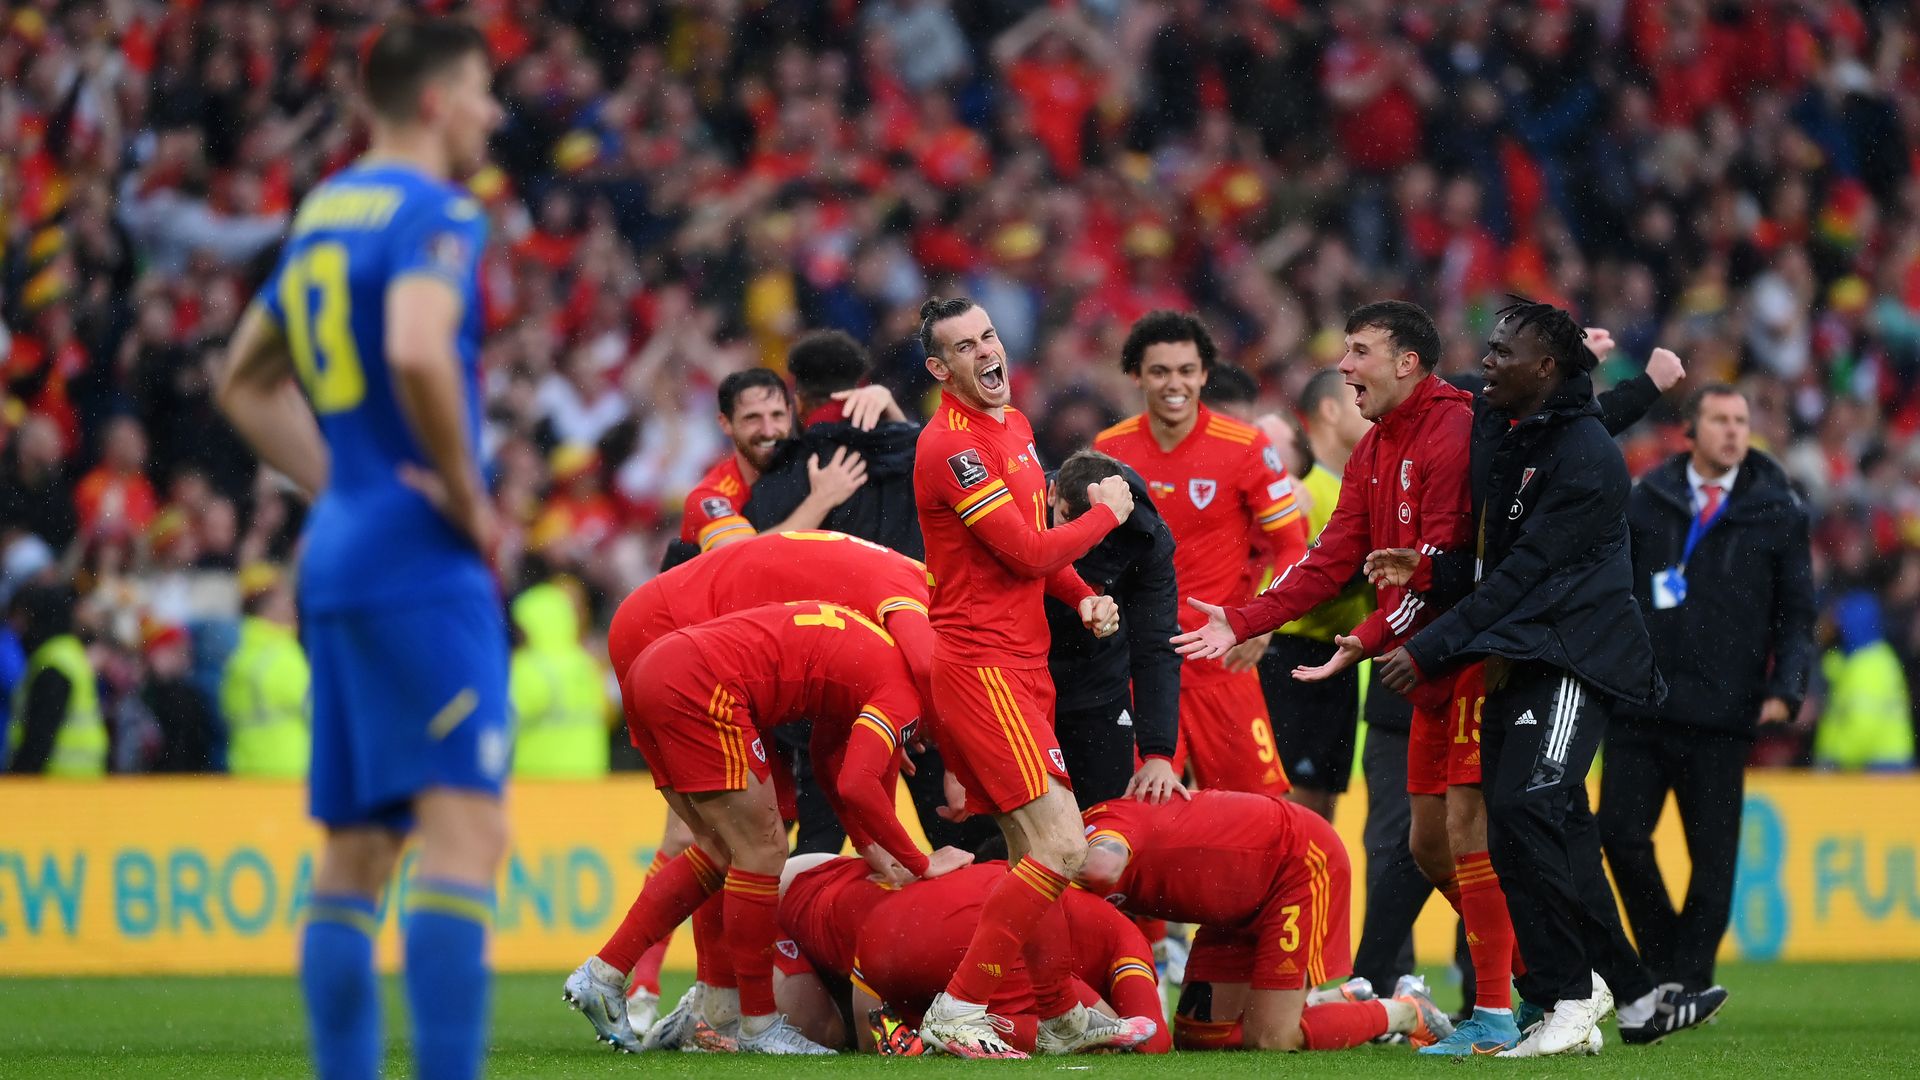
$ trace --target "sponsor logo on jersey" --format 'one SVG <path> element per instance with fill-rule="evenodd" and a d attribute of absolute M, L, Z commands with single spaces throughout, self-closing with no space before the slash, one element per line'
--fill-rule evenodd
<path fill-rule="evenodd" d="M 1523 492 L 1538 470 L 1533 467 L 1527 467 L 1523 471 L 1520 483 L 1517 490 Z"/>
<path fill-rule="evenodd" d="M 708 497 L 701 500 L 700 507 L 702 514 L 710 519 L 717 519 L 733 515 L 735 510 L 728 499 L 720 497 Z"/>
<path fill-rule="evenodd" d="M 1398 511 L 1398 517 L 1400 522 L 1404 524 L 1409 524 L 1411 520 L 1411 513 L 1410 504 L 1406 502 L 1402 502 L 1399 506 Z"/>
<path fill-rule="evenodd" d="M 1525 511 L 1522 503 L 1517 497 L 1511 505 L 1509 509 L 1508 516 L 1509 521 L 1516 521 L 1522 516 Z"/>
<path fill-rule="evenodd" d="M 1400 482 L 1404 492 L 1410 490 L 1410 483 L 1412 463 L 1411 459 L 1403 459 L 1401 463 L 1400 472 Z"/>
<path fill-rule="evenodd" d="M 1277 500 L 1292 491 L 1292 484 L 1290 480 L 1284 478 L 1267 485 L 1267 497 L 1271 500 Z"/>
<path fill-rule="evenodd" d="M 1275 973 L 1279 975 L 1287 976 L 1300 974 L 1299 969 L 1291 957 L 1282 959 L 1275 969 Z"/>
<path fill-rule="evenodd" d="M 1217 491 L 1217 482 L 1211 479 L 1202 479 L 1196 478 L 1189 481 L 1188 489 L 1189 497 L 1196 509 L 1204 509 L 1211 503 Z"/>
<path fill-rule="evenodd" d="M 1532 709 L 1528 709 L 1519 717 L 1515 720 L 1515 726 L 1534 726 L 1538 724 Z"/>
<path fill-rule="evenodd" d="M 977 449 L 966 449 L 947 458 L 947 463 L 962 488 L 971 488 L 985 482 L 989 477 L 989 471 L 983 462 Z"/>
<path fill-rule="evenodd" d="M 472 257 L 472 247 L 463 236 L 455 232 L 443 232 L 435 235 L 428 241 L 426 251 L 427 261 L 432 268 L 451 277 L 464 277 L 471 267 Z"/>

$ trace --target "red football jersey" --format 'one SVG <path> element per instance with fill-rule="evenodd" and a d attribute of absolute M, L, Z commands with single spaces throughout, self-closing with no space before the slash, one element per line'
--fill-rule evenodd
<path fill-rule="evenodd" d="M 1223 606 L 1244 604 L 1253 597 L 1268 567 L 1289 567 L 1307 551 L 1307 522 L 1296 501 L 1293 482 L 1264 434 L 1250 426 L 1202 407 L 1194 429 L 1170 451 L 1160 449 L 1144 413 L 1125 420 L 1096 436 L 1095 448 L 1128 464 L 1140 474 L 1176 542 L 1174 565 L 1182 602 L 1178 608 L 1181 630 L 1195 630 L 1206 618 L 1183 601 L 1187 596 Z M 1223 677 L 1226 673 L 1217 660 L 1186 664 L 1182 678 L 1197 680 Z"/>
<path fill-rule="evenodd" d="M 897 891 L 872 880 L 870 868 L 863 858 L 838 858 L 795 876 L 780 899 L 777 915 L 781 929 L 816 968 L 846 976 L 852 973 L 862 930 L 879 904 L 895 895 Z"/>
<path fill-rule="evenodd" d="M 1090 808 L 1084 815 L 1089 843 L 1114 838 L 1131 853 L 1118 882 L 1086 884 L 1134 914 L 1211 926 L 1237 926 L 1255 918 L 1288 864 L 1301 857 L 1303 849 L 1295 817 L 1313 812 L 1296 804 L 1258 794 L 1210 790 L 1195 792 L 1190 800 L 1173 799 L 1158 807 L 1135 799 L 1113 799 Z"/>
<path fill-rule="evenodd" d="M 1092 593 L 1071 566 L 1118 523 L 1111 511 L 1098 505 L 1072 523 L 1046 529 L 1045 479 L 1027 419 L 1010 406 L 1000 421 L 943 391 L 940 407 L 919 435 L 915 468 L 915 495 L 932 586 L 931 620 L 937 635 L 936 656 L 956 663 L 1029 668 L 1045 667 L 1050 640 L 1042 599 L 1044 593 L 1074 605 Z"/>
<path fill-rule="evenodd" d="M 751 488 L 742 475 L 736 454 L 730 452 L 724 459 L 712 467 L 688 494 L 683 507 L 680 540 L 698 545 L 703 552 L 710 551 L 721 538 L 753 534 L 754 529 L 741 512 L 750 498 Z"/>
<path fill-rule="evenodd" d="M 692 641 L 705 671 L 683 673 L 686 678 L 713 685 L 714 708 L 726 710 L 743 704 L 760 732 L 803 718 L 813 720 L 811 751 L 827 797 L 856 846 L 877 842 L 915 874 L 923 871 L 927 861 L 896 819 L 894 800 L 901 747 L 911 736 L 921 712 L 921 698 L 906 661 L 890 633 L 855 609 L 810 601 L 750 608 L 672 633 L 661 641 L 680 636 Z"/>
<path fill-rule="evenodd" d="M 930 634 L 924 622 L 929 600 L 925 565 L 891 549 L 837 532 L 809 531 L 762 535 L 725 546 L 684 563 L 640 586 L 617 610 L 608 633 L 609 653 L 617 672 L 623 674 L 640 651 L 658 635 L 758 605 L 810 598 L 850 607 L 886 625 L 912 656 L 930 657 Z M 919 627 L 909 627 L 910 618 L 896 617 L 909 613 L 921 617 Z"/>

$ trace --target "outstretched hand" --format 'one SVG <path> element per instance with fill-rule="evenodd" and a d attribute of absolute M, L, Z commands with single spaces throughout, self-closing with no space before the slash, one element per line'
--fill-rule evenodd
<path fill-rule="evenodd" d="M 1377 588 L 1407 586 L 1418 568 L 1421 556 L 1417 550 L 1405 548 L 1375 550 L 1368 554 L 1363 565 L 1363 572 L 1369 582 Z"/>
<path fill-rule="evenodd" d="M 1315 667 L 1299 666 L 1292 671 L 1292 676 L 1295 680 L 1305 682 L 1317 682 L 1326 680 L 1341 671 L 1356 664 L 1364 655 L 1364 648 L 1360 639 L 1350 635 L 1337 635 L 1335 639 L 1337 651 L 1329 660 Z"/>
<path fill-rule="evenodd" d="M 1183 633 L 1170 639 L 1179 654 L 1188 659 L 1216 659 L 1222 657 L 1237 644 L 1237 638 L 1225 615 L 1225 608 L 1189 597 L 1187 604 L 1209 616 L 1207 623 L 1195 630 Z"/>

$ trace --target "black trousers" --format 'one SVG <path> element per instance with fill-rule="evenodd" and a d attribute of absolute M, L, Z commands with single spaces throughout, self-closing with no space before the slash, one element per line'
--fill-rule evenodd
<path fill-rule="evenodd" d="M 1300 682 L 1291 676 L 1295 667 L 1323 665 L 1336 651 L 1334 644 L 1292 635 L 1275 634 L 1257 668 L 1272 723 L 1276 745 L 1286 774 L 1293 787 L 1338 795 L 1347 791 L 1351 774 L 1360 708 L 1358 667 L 1350 667 L 1321 682 Z"/>
<path fill-rule="evenodd" d="M 1361 754 L 1369 807 L 1362 835 L 1366 858 L 1366 903 L 1361 933 L 1353 964 L 1356 976 L 1366 977 L 1383 994 L 1401 974 L 1414 971 L 1413 926 L 1434 889 L 1411 856 L 1408 839 L 1411 816 L 1406 788 L 1408 732 L 1369 727 Z M 1379 687 L 1374 692 L 1391 693 Z"/>
<path fill-rule="evenodd" d="M 1744 797 L 1745 764 L 1752 745 L 1738 736 L 1678 724 L 1617 721 L 1608 735 L 1599 817 L 1600 836 L 1643 959 L 1661 982 L 1675 982 L 1694 992 L 1713 985 L 1716 952 L 1730 922 Z M 1670 791 L 1674 793 L 1691 862 L 1691 872 L 1683 906 L 1676 912 L 1656 861 L 1652 835 Z"/>
<path fill-rule="evenodd" d="M 1055 710 L 1055 733 L 1064 757 L 1078 806 L 1083 811 L 1098 803 L 1123 796 L 1135 770 L 1135 732 L 1131 709 L 1130 689 L 1111 701 L 1087 707 Z"/>
<path fill-rule="evenodd" d="M 1483 790 L 1487 806 L 1490 857 L 1505 892 L 1519 950 L 1528 971 L 1517 983 L 1524 998 L 1545 1008 L 1558 1001 L 1584 999 L 1592 995 L 1591 971 L 1601 972 L 1622 1004 L 1653 989 L 1653 980 L 1625 937 L 1601 859 L 1598 828 L 1588 802 L 1585 781 L 1608 724 L 1611 703 L 1570 673 L 1538 662 L 1495 663 L 1489 665 L 1488 691 L 1483 718 Z"/>

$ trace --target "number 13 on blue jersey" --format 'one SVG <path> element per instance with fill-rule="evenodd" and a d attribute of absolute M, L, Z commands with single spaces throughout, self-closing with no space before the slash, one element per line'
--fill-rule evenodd
<path fill-rule="evenodd" d="M 352 330 L 347 249 L 341 242 L 325 241 L 312 244 L 291 257 L 279 281 L 279 296 L 289 348 L 300 378 L 318 415 L 346 411 L 360 404 L 366 393 L 365 375 Z"/>

